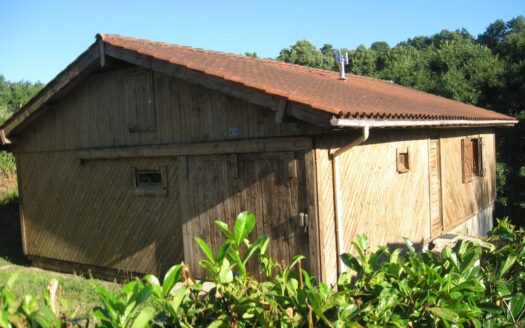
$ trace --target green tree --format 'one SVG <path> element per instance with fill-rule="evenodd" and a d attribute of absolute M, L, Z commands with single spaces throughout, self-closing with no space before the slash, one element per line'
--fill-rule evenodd
<path fill-rule="evenodd" d="M 509 215 L 514 222 L 524 226 L 523 218 L 525 218 L 525 98 L 525 19 L 522 15 L 505 22 L 499 20 L 491 24 L 484 33 L 478 36 L 478 41 L 493 50 L 503 62 L 504 68 L 501 81 L 501 85 L 485 92 L 487 106 L 506 114 L 514 116 L 520 120 L 514 128 L 501 131 L 499 135 L 498 154 L 501 163 L 499 167 L 499 181 L 496 213 L 500 216 Z"/>
<path fill-rule="evenodd" d="M 12 82 L 6 81 L 3 75 L 0 75 L 0 124 L 4 123 L 13 113 L 28 101 L 42 88 L 43 84 L 39 82 L 35 83 L 27 82 L 28 81 Z M 15 169 L 14 158 L 10 153 L 0 151 L 0 174 L 5 173 L 10 174 L 14 173 Z"/>
<path fill-rule="evenodd" d="M 372 42 L 370 49 L 379 52 L 384 52 L 390 50 L 390 47 L 387 42 L 383 41 L 378 41 L 373 43 Z"/>
<path fill-rule="evenodd" d="M 331 61 L 325 57 L 325 55 L 318 49 L 308 40 L 299 40 L 293 45 L 288 48 L 282 49 L 277 59 L 285 62 L 319 68 L 326 69 L 333 69 L 333 60 Z"/>

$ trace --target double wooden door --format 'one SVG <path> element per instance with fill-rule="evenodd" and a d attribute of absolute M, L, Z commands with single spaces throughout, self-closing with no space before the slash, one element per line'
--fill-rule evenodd
<path fill-rule="evenodd" d="M 288 263 L 294 255 L 302 254 L 308 257 L 311 253 L 308 226 L 313 220 L 307 216 L 314 201 L 308 197 L 307 184 L 312 177 L 307 177 L 304 150 L 295 152 L 275 152 L 251 154 L 219 155 L 189 156 L 180 158 L 187 163 L 180 165 L 182 170 L 181 199 L 182 228 L 184 249 L 184 259 L 196 276 L 203 274 L 197 263 L 204 255 L 194 240 L 194 236 L 199 236 L 211 245 L 214 251 L 224 238 L 213 222 L 217 219 L 227 222 L 231 230 L 237 215 L 242 211 L 249 211 L 256 215 L 256 226 L 248 239 L 254 240 L 258 236 L 265 235 L 271 238 L 268 255 L 279 262 Z M 257 269 L 253 263 L 249 269 L 256 275 Z M 305 266 L 310 265 L 305 261 Z"/>

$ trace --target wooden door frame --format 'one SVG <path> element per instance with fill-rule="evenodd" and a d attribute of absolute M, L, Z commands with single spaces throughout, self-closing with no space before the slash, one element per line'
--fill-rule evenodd
<path fill-rule="evenodd" d="M 319 222 L 318 204 L 317 183 L 317 175 L 315 155 L 315 149 L 311 149 L 304 152 L 305 160 L 305 172 L 306 184 L 307 204 L 308 208 L 307 210 L 309 222 L 308 227 L 309 251 L 308 255 L 311 263 L 310 273 L 318 278 L 318 281 L 323 281 L 322 272 L 320 250 L 320 242 L 319 233 L 320 229 Z"/>

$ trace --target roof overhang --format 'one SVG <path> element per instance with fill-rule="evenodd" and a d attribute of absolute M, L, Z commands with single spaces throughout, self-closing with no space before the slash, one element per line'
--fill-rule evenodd
<path fill-rule="evenodd" d="M 516 120 L 477 120 L 455 119 L 451 119 L 447 120 L 443 119 L 437 120 L 419 119 L 415 120 L 405 119 L 373 119 L 351 118 L 338 118 L 334 117 L 329 121 L 333 127 L 346 128 L 362 128 L 366 127 L 371 128 L 387 128 L 422 127 L 450 128 L 463 127 L 472 127 L 495 126 L 505 127 L 512 126 L 519 122 Z"/>

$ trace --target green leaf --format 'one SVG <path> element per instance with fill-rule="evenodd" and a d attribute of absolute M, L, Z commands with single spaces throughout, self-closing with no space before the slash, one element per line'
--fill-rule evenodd
<path fill-rule="evenodd" d="M 504 263 L 498 271 L 497 276 L 496 274 L 497 279 L 501 279 L 506 272 L 513 266 L 516 260 L 516 255 L 512 254 L 509 254 L 506 258 Z"/>
<path fill-rule="evenodd" d="M 183 300 L 186 295 L 187 289 L 185 285 L 182 286 L 174 291 L 173 295 L 173 299 L 170 301 L 170 305 L 171 305 L 173 311 L 176 312 L 180 306 Z"/>
<path fill-rule="evenodd" d="M 150 286 L 144 286 L 136 295 L 136 299 L 137 305 L 141 304 L 147 300 L 152 295 L 153 291 L 152 287 Z"/>
<path fill-rule="evenodd" d="M 182 266 L 183 265 L 179 264 L 170 268 L 168 271 L 165 275 L 162 287 L 162 293 L 164 297 L 167 297 L 171 291 L 173 287 L 180 279 L 182 270 Z"/>
<path fill-rule="evenodd" d="M 522 313 L 524 309 L 525 305 L 525 294 L 521 293 L 516 293 L 510 300 L 509 305 L 512 315 L 514 318 L 518 318 Z"/>
<path fill-rule="evenodd" d="M 431 313 L 445 321 L 449 322 L 456 323 L 458 322 L 460 318 L 458 314 L 454 311 L 446 308 L 438 307 L 432 307 L 428 309 Z"/>
<path fill-rule="evenodd" d="M 224 284 L 231 283 L 233 280 L 233 272 L 231 271 L 230 262 L 225 258 L 221 266 L 218 277 L 219 281 L 219 283 Z"/>
<path fill-rule="evenodd" d="M 393 263 L 397 264 L 399 259 L 399 254 L 401 253 L 401 249 L 397 248 L 399 249 L 395 249 L 390 256 L 389 262 L 395 264 Z"/>
<path fill-rule="evenodd" d="M 0 327 L 11 327 L 11 326 L 8 320 L 8 312 L 6 311 L 0 311 Z"/>
<path fill-rule="evenodd" d="M 480 281 L 474 280 L 469 280 L 460 284 L 453 289 L 456 290 L 468 290 L 479 293 L 485 291 L 485 287 Z"/>
<path fill-rule="evenodd" d="M 367 235 L 363 234 L 358 234 L 356 238 L 356 241 L 353 243 L 360 256 L 364 256 L 365 253 L 368 249 L 368 239 Z"/>
<path fill-rule="evenodd" d="M 470 271 L 475 265 L 479 266 L 479 255 L 477 251 L 471 250 L 471 251 L 463 255 L 462 261 L 460 265 L 460 270 L 463 274 L 464 273 L 468 270 Z M 467 245 L 467 242 L 463 244 Z"/>
<path fill-rule="evenodd" d="M 415 252 L 415 247 L 414 249 L 413 242 L 408 238 L 404 237 L 404 239 L 403 237 L 404 243 L 408 250 L 413 253 Z"/>
<path fill-rule="evenodd" d="M 236 264 L 236 267 L 239 271 L 240 276 L 244 278 L 246 277 L 246 268 L 240 257 L 237 252 L 231 252 L 228 254 L 230 259 Z"/>
<path fill-rule="evenodd" d="M 148 325 L 149 321 L 153 318 L 156 312 L 155 308 L 151 307 L 152 306 L 148 306 L 143 309 L 135 319 L 131 328 L 141 328 L 150 326 Z"/>
<path fill-rule="evenodd" d="M 511 295 L 513 291 L 513 286 L 511 282 L 505 281 L 501 280 L 503 281 L 498 281 L 496 284 L 496 288 L 499 296 L 501 297 L 505 297 Z"/>
<path fill-rule="evenodd" d="M 219 220 L 215 220 L 214 222 L 219 228 L 222 232 L 225 237 L 229 239 L 234 239 L 232 234 L 229 230 L 229 228 L 228 224 L 224 222 Z"/>
<path fill-rule="evenodd" d="M 205 241 L 198 237 L 194 237 L 195 241 L 197 242 L 199 246 L 210 262 L 214 264 L 215 262 L 215 260 L 211 249 L 207 243 Z"/>
<path fill-rule="evenodd" d="M 341 258 L 344 264 L 349 268 L 357 273 L 362 273 L 363 271 L 363 269 L 358 260 L 352 255 L 348 253 L 346 253 L 341 255 Z"/>
<path fill-rule="evenodd" d="M 255 216 L 251 213 L 244 211 L 238 215 L 234 225 L 234 238 L 239 247 L 241 243 L 248 235 L 253 229 L 255 225 Z"/>
<path fill-rule="evenodd" d="M 212 322 L 212 323 L 208 325 L 208 328 L 216 328 L 227 327 L 226 323 L 222 320 L 216 320 Z"/>
<path fill-rule="evenodd" d="M 230 239 L 231 240 L 226 240 L 223 242 L 221 244 L 218 248 L 216 253 L 216 257 L 218 262 L 222 262 L 227 253 L 229 248 L 233 241 Z"/>
<path fill-rule="evenodd" d="M 143 280 L 153 288 L 154 295 L 157 297 L 161 297 L 162 296 L 162 292 L 161 288 L 160 283 L 157 277 L 151 274 L 147 274 L 149 275 L 144 276 Z"/>
<path fill-rule="evenodd" d="M 245 254 L 243 261 L 243 266 L 244 264 L 245 266 L 248 261 L 255 253 L 259 248 L 259 244 L 252 244 L 248 249 L 248 250 Z"/>

